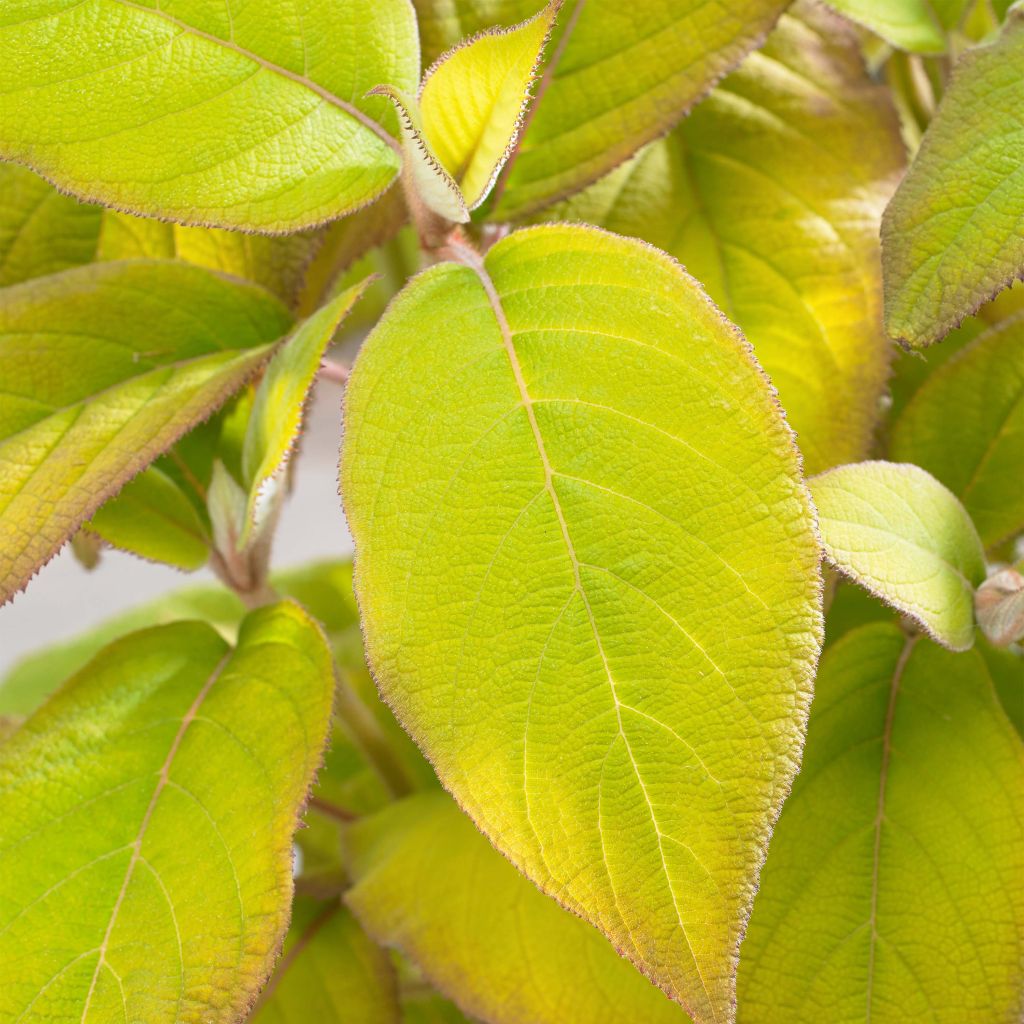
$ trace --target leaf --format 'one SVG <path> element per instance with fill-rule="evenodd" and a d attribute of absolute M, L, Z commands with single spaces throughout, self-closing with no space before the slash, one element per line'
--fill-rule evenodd
<path fill-rule="evenodd" d="M 903 165 L 903 150 L 890 100 L 867 76 L 856 39 L 835 16 L 807 4 L 797 4 L 783 17 L 765 45 L 711 93 L 675 131 L 578 196 L 551 211 L 554 218 L 587 221 L 648 240 L 674 255 L 703 283 L 716 303 L 743 329 L 775 385 L 798 438 L 808 473 L 865 457 L 871 445 L 890 358 L 890 346 L 881 327 L 881 280 L 877 238 L 880 217 Z"/>
<path fill-rule="evenodd" d="M 1016 1019 L 1020 1009 L 1020 966 L 1024 945 L 1024 890 L 1017 882 L 1024 874 L 1024 748 L 999 707 L 980 653 L 951 654 L 921 638 L 908 640 L 892 625 L 872 625 L 847 635 L 825 654 L 818 677 L 803 766 L 776 828 L 744 947 L 740 970 L 740 1021 L 754 1024 L 812 1024 L 839 1020 L 892 1024 L 926 1020 L 941 1024 L 985 1024 Z"/>
<path fill-rule="evenodd" d="M 282 958 L 250 1020 L 252 1024 L 287 1024 L 300 1021 L 323 1023 L 349 1021 L 360 1024 L 399 1024 L 399 1011 L 394 973 L 386 954 L 371 942 L 339 900 L 319 901 L 298 897 L 295 903 L 292 926 L 286 939 Z"/>
<path fill-rule="evenodd" d="M 967 650 L 974 641 L 973 593 L 986 576 L 984 553 L 972 522 L 955 496 L 925 471 L 913 465 L 873 461 L 838 467 L 808 481 L 817 510 L 825 556 L 841 571 L 893 607 L 911 617 L 937 641 L 953 650 Z"/>
<path fill-rule="evenodd" d="M 0 377 L 8 394 L 0 421 L 0 597 L 7 601 L 100 505 L 191 426 L 209 414 L 258 367 L 271 351 L 268 344 L 286 332 L 290 320 L 285 309 L 262 290 L 174 262 L 100 263 L 6 289 L 0 306 Z"/>
<path fill-rule="evenodd" d="M 1024 103 L 1024 78 L 1019 71 L 1024 58 L 1024 7 L 1011 10 L 1001 34 L 993 44 L 972 49 L 961 57 L 940 107 L 926 133 L 914 163 L 886 211 L 882 226 L 886 327 L 890 335 L 909 347 L 920 348 L 939 340 L 969 314 L 1024 273 L 1024 165 L 1020 160 L 1020 112 Z"/>
<path fill-rule="evenodd" d="M 468 265 L 441 262 L 423 273 L 396 299 L 361 351 L 347 388 L 341 488 L 357 552 L 356 585 L 371 668 L 385 699 L 433 763 L 441 780 L 495 845 L 545 891 L 604 931 L 625 954 L 703 1021 L 729 1019 L 735 953 L 771 823 L 794 771 L 819 635 L 817 549 L 792 441 L 766 382 L 741 338 L 674 261 L 646 245 L 589 228 L 562 226 L 520 231 L 494 244 L 483 261 L 464 251 Z"/>
<path fill-rule="evenodd" d="M 984 637 L 979 637 L 976 650 L 984 657 L 998 697 L 1007 716 L 1020 736 L 1024 739 L 1024 655 L 1019 651 L 994 647 L 986 641 Z"/>
<path fill-rule="evenodd" d="M 302 323 L 273 356 L 257 389 L 253 409 L 249 418 L 242 451 L 242 473 L 248 492 L 243 531 L 240 540 L 244 545 L 255 528 L 259 528 L 270 507 L 270 493 L 280 482 L 280 475 L 300 434 L 305 405 L 325 352 L 341 323 L 371 281 L 365 279 L 330 302 Z"/>
<path fill-rule="evenodd" d="M 1024 575 L 1012 568 L 1006 568 L 995 573 L 982 584 L 975 596 L 975 609 L 979 625 L 988 640 L 999 648 L 1024 641 Z"/>
<path fill-rule="evenodd" d="M 81 204 L 57 192 L 42 179 L 24 168 L 11 164 L 0 164 L 0 288 L 93 261 L 95 256 L 100 227 L 101 211 Z"/>
<path fill-rule="evenodd" d="M 376 198 L 392 181 L 399 164 L 390 134 L 375 120 L 385 109 L 363 95 L 380 80 L 412 88 L 419 71 L 414 15 L 405 0 L 359 0 L 345 5 L 319 0 L 286 10 L 272 0 L 259 0 L 238 11 L 218 0 L 197 0 L 168 9 L 121 0 L 26 0 L 0 14 L 0 48 L 6 56 L 0 74 L 0 157 L 28 164 L 67 192 L 126 211 L 189 223 L 283 233 L 339 217 Z"/>
<path fill-rule="evenodd" d="M 418 965 L 428 980 L 470 1015 L 493 1024 L 618 1024 L 629 1021 L 686 1023 L 686 1014 L 649 983 L 594 930 L 540 893 L 485 841 L 446 795 L 437 793 L 409 798 L 348 829 L 354 884 L 344 898 L 373 937 L 400 950 Z"/>
<path fill-rule="evenodd" d="M 88 529 L 114 546 L 152 560 L 167 563 L 185 570 L 195 570 L 206 562 L 209 551 L 209 537 L 199 515 L 179 487 L 159 469 L 151 467 L 125 484 L 115 500 L 102 504 L 87 525 Z"/>
<path fill-rule="evenodd" d="M 210 626 L 192 621 L 136 633 L 106 648 L 0 748 L 0 815 L 5 823 L 0 859 L 0 1017 L 25 1024 L 53 1020 L 110 1021 L 128 1019 L 154 1024 L 234 1022 L 245 1012 L 268 974 L 287 925 L 291 896 L 291 837 L 320 756 L 331 710 L 333 678 L 328 648 L 315 624 L 297 606 L 287 603 L 260 609 L 245 619 L 234 653 Z"/>
<path fill-rule="evenodd" d="M 894 459 L 917 463 L 942 481 L 963 502 L 987 548 L 1024 529 L 1024 489 L 1021 485 L 1021 468 L 1024 464 L 1024 314 L 1020 314 L 990 329 L 932 373 L 913 397 L 894 426 L 889 449 Z"/>
<path fill-rule="evenodd" d="M 481 32 L 440 57 L 425 73 L 419 96 L 424 133 L 440 162 L 456 180 L 470 210 L 476 208 L 490 192 L 520 133 L 529 100 L 529 91 L 562 0 L 553 0 L 528 20 L 507 29 L 492 29 Z"/>
<path fill-rule="evenodd" d="M 829 6 L 874 32 L 898 48 L 915 53 L 944 54 L 949 46 L 949 33 L 959 25 L 968 7 L 967 0 L 827 0 Z"/>

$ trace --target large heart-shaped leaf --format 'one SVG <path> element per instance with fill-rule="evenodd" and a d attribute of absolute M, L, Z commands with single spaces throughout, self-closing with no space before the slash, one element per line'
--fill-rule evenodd
<path fill-rule="evenodd" d="M 883 1024 L 929 1021 L 938 1024 L 989 1024 L 1019 1020 L 1024 927 L 1024 747 L 998 704 L 984 660 L 978 652 L 952 654 L 922 638 L 908 639 L 891 624 L 876 624 L 853 631 L 826 652 L 819 673 L 803 765 L 775 831 L 740 963 L 740 1020 L 746 1024 L 819 1024 L 826 1021 L 867 1021 Z"/>
<path fill-rule="evenodd" d="M 877 238 L 880 218 L 903 165 L 903 150 L 891 101 L 866 75 L 857 40 L 835 15 L 801 2 L 781 19 L 762 50 L 749 56 L 675 131 L 552 213 L 558 218 L 598 223 L 616 231 L 645 238 L 678 258 L 706 287 L 714 300 L 744 331 L 777 388 L 811 473 L 867 456 L 889 363 L 889 345 L 881 328 L 881 276 Z"/>
<path fill-rule="evenodd" d="M 819 634 L 817 546 L 791 437 L 768 384 L 740 336 L 675 262 L 647 245 L 588 228 L 560 226 L 516 232 L 493 247 L 484 260 L 462 249 L 464 264 L 442 263 L 421 274 L 392 305 L 358 357 L 348 391 L 341 487 L 357 550 L 356 582 L 371 665 L 383 694 L 435 765 L 441 779 L 495 844 L 547 892 L 601 928 L 628 957 L 704 1022 L 730 1018 L 736 951 L 770 829 L 796 766 Z"/>
<path fill-rule="evenodd" d="M 400 163 L 391 137 L 374 118 L 386 109 L 363 94 L 380 81 L 413 88 L 420 72 L 414 15 L 406 0 L 320 0 L 287 9 L 273 0 L 256 0 L 237 10 L 220 0 L 174 0 L 160 4 L 119 0 L 25 0 L 0 10 L 0 156 L 28 164 L 62 188 L 87 200 L 186 223 L 285 232 L 341 216 L 377 197 L 393 179 Z"/>
<path fill-rule="evenodd" d="M 431 982 L 475 1018 L 495 1024 L 625 1024 L 687 1024 L 686 1014 L 642 977 L 599 933 L 540 893 L 491 847 L 447 796 L 439 792 L 412 797 L 351 828 L 347 838 L 355 884 L 344 897 L 374 938 L 409 955 Z"/>
<path fill-rule="evenodd" d="M 100 504 L 197 421 L 211 413 L 270 353 L 269 343 L 286 332 L 291 321 L 285 309 L 263 290 L 175 262 L 126 262 L 85 266 L 7 289 L 0 304 L 0 375 L 7 393 L 0 416 L 0 599 L 8 600 Z"/>
<path fill-rule="evenodd" d="M 1024 107 L 1024 7 L 1017 5 L 1009 14 L 1001 35 L 993 44 L 968 51 L 960 59 L 936 117 L 929 126 L 915 161 L 887 210 L 882 227 L 885 280 L 885 320 L 891 336 L 914 348 L 935 342 L 1024 272 L 1024 164 L 1021 160 L 1021 111 Z"/>
<path fill-rule="evenodd" d="M 292 892 L 291 843 L 299 812 L 318 764 L 329 721 L 334 691 L 330 653 L 317 626 L 297 605 L 283 604 L 256 611 L 244 622 L 234 651 L 205 623 L 181 623 L 133 634 L 105 649 L 0 748 L 0 1018 L 30 1024 L 61 1020 L 96 1024 L 127 1019 L 151 1024 L 234 1024 L 252 1002 L 268 974 L 287 925 Z"/>

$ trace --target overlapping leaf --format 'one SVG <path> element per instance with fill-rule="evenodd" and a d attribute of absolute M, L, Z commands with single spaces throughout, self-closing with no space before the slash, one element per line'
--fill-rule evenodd
<path fill-rule="evenodd" d="M 968 0 L 827 0 L 829 6 L 868 28 L 901 49 L 917 53 L 940 54 L 946 52 L 949 45 L 949 33 L 960 23 L 968 7 Z"/>
<path fill-rule="evenodd" d="M 766 382 L 738 334 L 672 260 L 643 244 L 583 227 L 543 227 L 515 233 L 467 264 L 441 263 L 419 276 L 394 303 L 360 354 L 348 388 L 341 488 L 357 548 L 357 582 L 370 661 L 383 694 L 438 769 L 440 778 L 494 842 L 540 887 L 600 927 L 641 968 L 705 1022 L 729 1018 L 736 950 L 768 832 L 794 769 L 818 640 L 817 548 L 792 442 Z"/>
<path fill-rule="evenodd" d="M 1024 749 L 997 702 L 980 653 L 951 654 L 922 638 L 908 640 L 894 627 L 882 623 L 851 632 L 825 654 L 818 677 L 803 766 L 775 831 L 740 963 L 740 1024 L 811 1024 L 844 1020 L 891 1024 L 923 1019 L 940 1024 L 987 1024 L 1018 1019 L 1022 1007 L 1021 966 L 1024 945 Z"/>
<path fill-rule="evenodd" d="M 0 748 L 0 815 L 5 823 L 0 848 L 0 1017 L 25 1023 L 78 1019 L 87 1024 L 127 1019 L 159 1024 L 237 1021 L 265 981 L 287 925 L 291 896 L 291 838 L 327 733 L 334 689 L 330 653 L 319 630 L 296 605 L 283 604 L 256 611 L 244 622 L 234 651 L 205 623 L 181 623 L 133 634 L 105 649 Z"/>

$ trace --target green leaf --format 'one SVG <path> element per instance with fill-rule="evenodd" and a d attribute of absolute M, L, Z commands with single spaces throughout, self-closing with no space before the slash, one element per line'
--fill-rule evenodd
<path fill-rule="evenodd" d="M 0 288 L 90 262 L 95 258 L 100 229 L 101 210 L 81 204 L 69 197 L 61 195 L 42 179 L 24 168 L 11 164 L 0 164 Z"/>
<path fill-rule="evenodd" d="M 956 494 L 970 514 L 986 547 L 991 547 L 1024 529 L 1024 489 L 1021 485 L 1021 468 L 1024 464 L 1024 314 L 1020 314 L 988 330 L 932 373 L 912 398 L 893 428 L 889 451 L 894 459 L 913 462 L 928 470 Z"/>
<path fill-rule="evenodd" d="M 972 522 L 955 496 L 925 471 L 914 465 L 873 461 L 838 467 L 808 481 L 818 512 L 820 532 L 826 557 L 841 571 L 893 607 L 914 619 L 937 641 L 954 650 L 968 649 L 974 641 L 973 593 L 986 576 L 984 553 Z"/>
<path fill-rule="evenodd" d="M 793 443 L 768 386 L 742 339 L 678 265 L 648 245 L 589 228 L 563 226 L 517 231 L 466 264 L 439 263 L 416 278 L 395 301 L 361 351 L 348 386 L 341 487 L 359 559 L 356 579 L 370 664 L 383 695 L 473 820 L 531 880 L 592 923 L 703 1022 L 729 1018 L 735 953 L 771 824 L 794 772 L 819 636 L 817 547 Z"/>
<path fill-rule="evenodd" d="M 282 959 L 249 1020 L 253 1024 L 331 1023 L 349 1021 L 353 1024 L 397 1024 L 400 1018 L 394 972 L 386 954 L 370 941 L 350 914 L 337 899 L 323 902 L 299 896 L 295 902 L 292 925 L 285 942 Z"/>
<path fill-rule="evenodd" d="M 980 637 L 976 648 L 985 660 L 997 694 L 1004 710 L 1020 736 L 1024 739 L 1024 655 L 1021 651 L 994 647 L 986 641 L 984 637 Z"/>
<path fill-rule="evenodd" d="M 319 761 L 334 695 L 330 654 L 316 625 L 294 604 L 263 608 L 246 618 L 233 652 L 213 629 L 202 623 L 183 623 L 134 634 L 105 649 L 0 748 L 0 813 L 5 825 L 0 857 L 0 1017 L 25 1024 L 48 1021 L 234 1022 L 248 1008 L 267 976 L 286 929 L 292 892 L 290 839 Z"/>
<path fill-rule="evenodd" d="M 362 98 L 370 86 L 382 81 L 413 88 L 419 71 L 415 18 L 406 0 L 360 0 L 344 4 L 319 0 L 286 11 L 273 0 L 258 0 L 237 11 L 220 0 L 182 0 L 161 6 L 118 0 L 23 0 L 0 13 L 0 97 L 0 157 L 28 164 L 67 192 L 123 210 L 188 223 L 285 233 L 338 217 L 376 198 L 393 179 L 399 162 L 390 136 L 373 117 L 385 112 L 378 102 Z"/>
<path fill-rule="evenodd" d="M 1020 111 L 1024 103 L 1024 6 L 1011 10 L 1001 34 L 994 43 L 968 51 L 961 57 L 938 112 L 929 127 L 915 161 L 888 208 L 882 224 L 886 320 L 889 335 L 916 349 L 935 342 L 1024 272 L 1024 164 L 1020 159 Z"/>
<path fill-rule="evenodd" d="M 626 1021 L 685 1024 L 688 1017 L 617 954 L 605 938 L 539 892 L 487 843 L 447 796 L 438 792 L 408 799 L 352 827 L 348 833 L 354 884 L 344 898 L 373 937 L 382 943 L 399 949 L 417 964 L 431 984 L 455 1001 L 465 1013 L 493 1024 L 619 1024 Z"/>
<path fill-rule="evenodd" d="M 90 265 L 6 289 L 0 307 L 0 376 L 8 393 L 0 422 L 0 599 L 8 600 L 90 515 L 128 480 L 195 423 L 210 414 L 270 353 L 269 343 L 287 331 L 290 320 L 284 307 L 262 290 L 178 263 L 139 262 Z"/>
<path fill-rule="evenodd" d="M 424 133 L 438 159 L 457 182 L 470 211 L 479 205 L 490 192 L 520 133 L 528 104 L 530 88 L 562 0 L 552 0 L 530 19 L 510 28 L 483 31 L 438 59 L 423 77 L 419 98 Z"/>
<path fill-rule="evenodd" d="M 206 562 L 209 551 L 209 538 L 205 526 L 191 503 L 174 481 L 156 467 L 151 467 L 124 485 L 115 499 L 102 505 L 87 524 L 88 530 L 115 546 L 145 558 L 173 565 L 184 570 L 195 570 Z"/>
<path fill-rule="evenodd" d="M 827 0 L 829 6 L 869 29 L 900 49 L 917 53 L 936 54 L 945 53 L 949 45 L 949 32 L 960 24 L 968 6 L 967 0 Z"/>
<path fill-rule="evenodd" d="M 1024 748 L 998 705 L 980 653 L 951 654 L 920 637 L 908 640 L 892 625 L 874 625 L 852 632 L 825 654 L 817 681 L 803 765 L 774 833 L 740 965 L 740 1021 L 761 1024 L 818 1024 L 827 1020 L 898 1024 L 925 1020 L 939 1024 L 987 1024 L 1018 1019 L 1024 948 L 1024 766 Z"/>
<path fill-rule="evenodd" d="M 858 41 L 834 15 L 801 2 L 784 15 L 765 45 L 711 93 L 675 131 L 551 214 L 557 218 L 598 223 L 620 233 L 642 237 L 672 254 L 699 279 L 722 310 L 742 328 L 777 388 L 810 473 L 868 455 L 888 370 L 890 346 L 881 327 L 881 279 L 878 250 L 879 220 L 905 161 L 895 116 L 887 96 L 871 82 L 863 66 Z"/>

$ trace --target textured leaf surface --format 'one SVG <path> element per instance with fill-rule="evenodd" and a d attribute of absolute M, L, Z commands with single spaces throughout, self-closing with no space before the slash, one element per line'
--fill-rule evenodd
<path fill-rule="evenodd" d="M 294 905 L 292 925 L 285 943 L 282 957 L 250 1020 L 252 1024 L 342 1024 L 398 1024 L 400 1017 L 394 971 L 385 953 L 369 940 L 358 924 L 337 899 L 323 902 L 298 896 Z"/>
<path fill-rule="evenodd" d="M 747 58 L 675 131 L 578 196 L 551 211 L 556 218 L 597 223 L 624 234 L 642 237 L 677 257 L 744 332 L 778 389 L 810 473 L 867 456 L 889 363 L 889 346 L 881 326 L 881 275 L 877 237 L 881 215 L 903 164 L 903 150 L 890 101 L 865 73 L 857 41 L 838 18 L 808 4 L 797 4 L 780 22 L 763 49 Z"/>
<path fill-rule="evenodd" d="M 615 1024 L 627 1021 L 686 1024 L 686 1014 L 621 958 L 601 934 L 542 894 L 495 850 L 446 795 L 438 792 L 410 798 L 349 830 L 347 841 L 355 883 L 344 898 L 376 940 L 400 950 L 418 965 L 427 979 L 471 1016 L 489 1024 Z"/>
<path fill-rule="evenodd" d="M 1019 315 L 990 329 L 934 372 L 923 383 L 894 426 L 889 449 L 894 459 L 916 463 L 930 472 L 959 497 L 972 518 L 985 545 L 990 547 L 1024 529 L 1024 323 L 1024 315 Z"/>
<path fill-rule="evenodd" d="M 171 262 L 95 264 L 7 289 L 0 307 L 0 378 L 7 393 L 0 416 L 0 599 L 9 599 L 99 505 L 192 425 L 215 409 L 267 357 L 270 342 L 286 332 L 291 321 L 284 307 L 260 289 Z"/>
<path fill-rule="evenodd" d="M 829 6 L 866 27 L 899 48 L 916 53 L 944 53 L 949 45 L 948 32 L 959 24 L 968 5 L 966 0 L 827 0 Z"/>
<path fill-rule="evenodd" d="M 0 45 L 5 57 L 0 75 L 0 156 L 27 164 L 78 197 L 131 211 L 191 223 L 284 232 L 338 217 L 377 197 L 394 177 L 399 162 L 386 131 L 371 118 L 385 109 L 363 94 L 379 81 L 413 88 L 419 71 L 415 19 L 406 0 L 364 0 L 343 4 L 322 0 L 287 10 L 273 0 L 258 0 L 238 10 L 220 0 L 171 0 L 162 4 L 116 0 L 23 0 L 0 13 Z"/>
<path fill-rule="evenodd" d="M 867 462 L 837 468 L 812 479 L 809 484 L 818 512 L 819 526 L 826 556 L 840 570 L 892 606 L 912 617 L 941 643 L 957 651 L 971 647 L 974 637 L 973 591 L 985 578 L 984 553 L 972 522 L 955 496 L 925 471 L 914 465 L 882 462 Z"/>
<path fill-rule="evenodd" d="M 0 164 L 0 288 L 90 262 L 95 258 L 101 224 L 101 211 L 60 194 L 41 178 L 24 168 L 13 164 Z"/>
<path fill-rule="evenodd" d="M 937 115 L 929 127 L 915 161 L 888 208 L 882 230 L 885 277 L 885 316 L 888 333 L 911 347 L 922 347 L 938 340 L 965 317 L 1024 272 L 1024 162 L 1020 160 L 1024 115 L 1024 9 L 1019 6 L 1010 14 L 1001 34 L 993 44 L 970 50 L 961 57 Z"/>
<path fill-rule="evenodd" d="M 144 1020 L 149 1024 L 234 1022 L 249 1006 L 267 975 L 287 925 L 291 895 L 291 838 L 327 732 L 333 694 L 331 657 L 318 628 L 296 605 L 282 604 L 254 612 L 243 624 L 235 652 L 205 623 L 183 623 L 136 633 L 105 649 L 0 748 L 0 811 L 5 825 L 0 852 L 0 1017 L 23 1022 Z"/>
<path fill-rule="evenodd" d="M 356 581 L 370 662 L 383 694 L 434 764 L 442 781 L 500 849 L 547 892 L 600 927 L 637 965 L 706 1022 L 730 1017 L 735 953 L 769 828 L 796 765 L 819 629 L 816 545 L 791 437 L 743 340 L 674 262 L 649 246 L 592 229 L 565 226 L 518 231 L 493 247 L 482 264 L 439 264 L 414 279 L 363 347 L 349 386 L 341 487 L 358 553 Z"/>
<path fill-rule="evenodd" d="M 922 638 L 907 641 L 893 625 L 873 625 L 851 633 L 825 654 L 818 679 L 802 768 L 775 831 L 743 951 L 740 970 L 740 1021 L 761 1024 L 819 1024 L 824 1021 L 870 1021 L 877 1024 L 929 1021 L 938 1024 L 990 1024 L 1018 1020 L 1022 1009 L 1021 966 L 1024 944 L 1024 749 L 998 704 L 980 653 L 951 654 Z"/>

